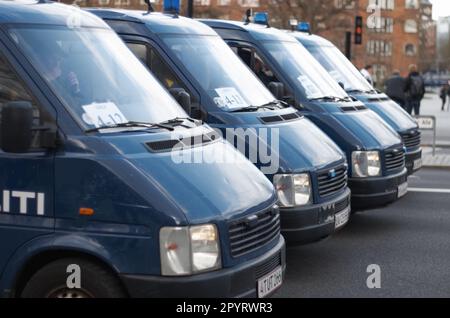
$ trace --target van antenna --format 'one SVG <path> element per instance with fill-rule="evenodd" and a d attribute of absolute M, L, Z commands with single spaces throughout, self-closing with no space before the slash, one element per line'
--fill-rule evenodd
<path fill-rule="evenodd" d="M 144 0 L 144 1 L 147 5 L 148 8 L 146 14 L 150 14 L 150 13 L 154 12 L 154 8 L 153 8 L 151 3 L 150 0 Z"/>
<path fill-rule="evenodd" d="M 246 25 L 251 23 L 251 19 L 250 19 L 252 15 L 252 9 L 247 9 L 246 12 L 246 16 L 245 23 Z"/>

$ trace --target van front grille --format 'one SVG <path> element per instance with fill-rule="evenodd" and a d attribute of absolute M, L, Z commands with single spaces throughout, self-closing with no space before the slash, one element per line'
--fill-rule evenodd
<path fill-rule="evenodd" d="M 402 169 L 405 167 L 405 151 L 402 149 L 397 149 L 393 150 L 388 150 L 385 154 L 385 160 L 386 170 L 389 172 Z"/>
<path fill-rule="evenodd" d="M 328 169 L 325 171 L 319 172 L 318 177 L 318 184 L 319 196 L 324 197 L 329 196 L 337 193 L 346 187 L 348 179 L 347 172 L 347 165 L 342 165 L 338 167 L 333 169 Z"/>
<path fill-rule="evenodd" d="M 412 132 L 401 134 L 402 139 L 404 143 L 405 147 L 410 148 L 414 148 L 420 146 L 421 142 L 421 132 L 419 131 L 416 131 Z"/>
<path fill-rule="evenodd" d="M 275 208 L 258 214 L 257 213 L 240 220 L 229 223 L 229 235 L 232 257 L 238 257 L 251 252 L 270 242 L 280 236 L 280 219 L 279 210 Z"/>

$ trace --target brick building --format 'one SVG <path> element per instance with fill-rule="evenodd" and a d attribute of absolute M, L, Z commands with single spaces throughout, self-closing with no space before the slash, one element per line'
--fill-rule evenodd
<path fill-rule="evenodd" d="M 255 11 L 268 11 L 271 18 L 271 24 L 276 27 L 289 28 L 289 19 L 294 18 L 310 22 L 314 33 L 321 35 L 332 41 L 343 51 L 345 44 L 345 32 L 353 31 L 355 16 L 362 16 L 364 22 L 363 45 L 352 45 L 352 62 L 358 67 L 362 67 L 367 64 L 374 64 L 376 81 L 381 84 L 394 69 L 399 69 L 406 76 L 409 64 L 418 64 L 422 71 L 434 68 L 436 57 L 436 24 L 432 19 L 432 4 L 427 0 L 194 0 L 196 17 L 242 20 L 247 9 L 251 8 Z M 75 0 L 79 6 L 95 6 L 118 7 L 138 9 L 147 9 L 144 0 Z M 154 0 L 154 6 L 157 11 L 161 10 L 162 0 Z M 181 0 L 183 15 L 186 10 L 187 0 Z"/>

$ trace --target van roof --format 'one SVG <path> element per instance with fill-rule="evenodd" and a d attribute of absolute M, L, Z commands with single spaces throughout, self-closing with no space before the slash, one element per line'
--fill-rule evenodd
<path fill-rule="evenodd" d="M 239 21 L 216 20 L 212 19 L 200 19 L 200 21 L 204 23 L 213 28 L 229 29 L 236 30 L 244 31 L 250 33 L 255 39 L 262 40 L 272 40 L 289 41 L 294 42 L 295 40 L 289 35 L 282 31 L 278 29 L 259 24 L 251 23 L 247 23 Z"/>
<path fill-rule="evenodd" d="M 74 22 L 75 18 L 77 23 L 79 22 L 81 27 L 100 27 L 105 28 L 107 26 L 101 19 L 74 6 L 62 4 L 54 2 L 44 1 L 22 1 L 0 1 L 0 24 L 31 24 L 54 25 L 62 25 L 66 26 Z"/>
<path fill-rule="evenodd" d="M 193 19 L 171 14 L 155 12 L 147 13 L 146 11 L 103 8 L 90 8 L 86 10 L 95 14 L 104 19 L 113 20 L 142 23 L 148 25 L 151 31 L 155 33 L 161 33 L 206 35 L 217 35 L 217 33 L 209 27 L 202 23 Z"/>
<path fill-rule="evenodd" d="M 320 36 L 297 31 L 293 31 L 287 30 L 286 33 L 291 35 L 298 39 L 303 45 L 308 46 L 335 46 L 330 41 Z"/>

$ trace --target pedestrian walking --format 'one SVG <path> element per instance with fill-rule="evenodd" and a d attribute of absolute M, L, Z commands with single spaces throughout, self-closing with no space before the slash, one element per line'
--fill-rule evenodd
<path fill-rule="evenodd" d="M 405 95 L 406 79 L 400 75 L 400 71 L 398 70 L 394 70 L 392 75 L 385 83 L 385 90 L 387 95 L 398 104 L 403 108 L 405 109 L 406 98 Z"/>
<path fill-rule="evenodd" d="M 441 110 L 444 111 L 445 109 L 447 98 L 447 97 L 450 93 L 449 88 L 450 88 L 449 84 L 444 84 L 441 88 L 440 93 L 440 97 L 442 101 L 442 106 Z"/>
<path fill-rule="evenodd" d="M 424 81 L 423 77 L 419 73 L 416 65 L 413 64 L 409 66 L 409 74 L 406 80 L 405 90 L 406 100 L 406 109 L 409 114 L 420 115 L 420 110 L 421 102 L 425 94 L 425 88 Z"/>
<path fill-rule="evenodd" d="M 367 65 L 362 69 L 360 71 L 361 73 L 368 82 L 373 86 L 374 85 L 373 76 L 372 78 L 373 70 L 373 66 L 371 65 Z"/>

